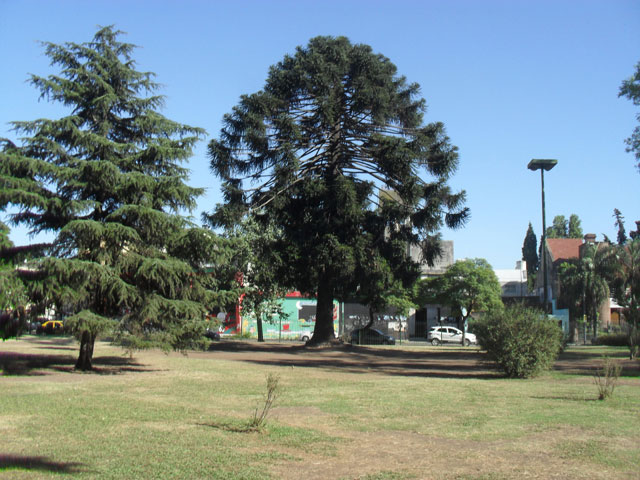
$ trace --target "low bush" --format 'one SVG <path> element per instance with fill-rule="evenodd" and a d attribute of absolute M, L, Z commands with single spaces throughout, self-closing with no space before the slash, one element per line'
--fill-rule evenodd
<path fill-rule="evenodd" d="M 475 325 L 475 332 L 481 346 L 509 377 L 524 378 L 530 377 L 550 368 L 561 350 L 563 339 L 563 333 L 556 321 L 547 319 L 539 310 L 529 308 L 522 306 L 517 305 L 487 313 Z"/>
<path fill-rule="evenodd" d="M 593 344 L 597 345 L 612 346 L 617 346 L 628 347 L 629 343 L 629 339 L 627 333 L 617 333 L 613 334 L 604 334 L 597 337 L 592 340 Z"/>
<path fill-rule="evenodd" d="M 612 397 L 622 369 L 621 365 L 615 361 L 607 357 L 604 357 L 602 363 L 602 370 L 598 370 L 594 375 L 594 381 L 597 387 L 599 395 L 599 400 L 605 400 Z"/>

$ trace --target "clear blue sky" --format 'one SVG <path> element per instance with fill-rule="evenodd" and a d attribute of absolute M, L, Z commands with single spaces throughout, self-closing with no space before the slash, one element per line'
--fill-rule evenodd
<path fill-rule="evenodd" d="M 0 136 L 15 138 L 8 121 L 59 117 L 65 110 L 38 99 L 38 92 L 25 82 L 29 73 L 44 75 L 54 73 L 38 42 L 90 41 L 98 25 L 114 25 L 128 34 L 122 39 L 142 47 L 134 53 L 140 69 L 155 72 L 167 98 L 164 114 L 171 119 L 206 129 L 208 133 L 188 165 L 192 171 L 191 184 L 208 188 L 194 216 L 220 202 L 219 181 L 209 172 L 205 143 L 219 133 L 222 116 L 233 108 L 241 94 L 254 92 L 263 87 L 268 67 L 316 35 L 348 36 L 353 43 L 366 43 L 392 60 L 409 81 L 420 83 L 429 109 L 425 121 L 444 121 L 452 142 L 460 148 L 460 167 L 452 182 L 454 188 L 467 190 L 471 217 L 465 229 L 443 232 L 444 238 L 454 240 L 455 258 L 484 257 L 496 268 L 512 268 L 519 257 L 529 221 L 539 238 L 541 230 L 540 175 L 525 168 L 531 158 L 558 158 L 558 166 L 545 176 L 548 225 L 556 214 L 578 214 L 585 232 L 615 236 L 613 208 L 622 210 L 629 230 L 640 217 L 640 177 L 633 155 L 625 152 L 624 140 L 635 128 L 637 107 L 617 95 L 622 80 L 629 77 L 640 58 L 640 2 L 619 0 L 387 1 L 376 0 L 148 1 L 117 0 L 71 1 L 0 0 Z M 23 231 L 15 230 L 11 238 L 20 245 L 28 240 Z"/>

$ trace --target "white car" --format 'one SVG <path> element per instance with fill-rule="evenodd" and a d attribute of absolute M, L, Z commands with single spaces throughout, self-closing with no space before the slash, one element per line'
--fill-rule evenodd
<path fill-rule="evenodd" d="M 455 327 L 447 326 L 442 326 L 438 327 L 432 327 L 430 331 L 427 334 L 427 340 L 431 342 L 433 346 L 439 345 L 442 343 L 453 343 L 462 344 L 463 332 Z M 477 340 L 474 334 L 467 332 L 465 336 L 465 346 L 468 346 L 472 344 L 477 344 Z"/>
<path fill-rule="evenodd" d="M 313 336 L 313 331 L 305 331 L 301 333 L 299 339 L 304 342 L 306 342 L 312 338 Z M 334 337 L 337 338 L 338 338 L 338 336 L 336 332 L 334 332 Z"/>

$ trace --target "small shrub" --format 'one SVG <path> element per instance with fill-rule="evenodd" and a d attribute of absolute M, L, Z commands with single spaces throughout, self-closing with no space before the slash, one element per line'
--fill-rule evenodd
<path fill-rule="evenodd" d="M 507 375 L 516 378 L 525 378 L 533 376 L 551 367 L 562 347 L 563 333 L 556 321 L 546 319 L 540 311 L 522 306 L 516 305 L 487 313 L 477 322 L 474 328 L 480 344 Z"/>
<path fill-rule="evenodd" d="M 602 370 L 598 370 L 594 375 L 594 382 L 598 388 L 599 400 L 604 400 L 612 397 L 621 372 L 621 365 L 617 362 L 605 356 L 602 363 Z"/>
<path fill-rule="evenodd" d="M 279 376 L 271 373 L 269 373 L 267 377 L 266 393 L 263 398 L 262 407 L 259 403 L 255 410 L 252 418 L 247 425 L 250 430 L 263 430 L 267 417 L 274 403 L 280 394 L 279 380 Z"/>

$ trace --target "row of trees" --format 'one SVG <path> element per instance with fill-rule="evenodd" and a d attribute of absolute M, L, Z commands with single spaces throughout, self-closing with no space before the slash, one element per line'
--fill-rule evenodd
<path fill-rule="evenodd" d="M 398 75 L 389 59 L 343 37 L 317 37 L 271 68 L 264 89 L 244 97 L 225 119 L 220 137 L 208 143 L 212 171 L 223 180 L 224 202 L 203 216 L 208 226 L 225 229 L 217 232 L 194 224 L 183 212 L 192 212 L 203 190 L 187 186 L 187 169 L 182 166 L 206 132 L 199 128 L 174 122 L 157 113 L 163 103 L 152 73 L 138 71 L 132 55 L 135 46 L 119 41 L 120 32 L 106 26 L 89 43 L 44 44 L 46 54 L 61 73 L 44 77 L 32 75 L 30 81 L 43 98 L 64 105 L 70 112 L 64 117 L 12 123 L 20 143 L 4 139 L 0 151 L 0 211 L 11 209 L 11 224 L 26 226 L 32 234 L 53 233 L 54 239 L 45 245 L 18 247 L 3 244 L 1 255 L 5 260 L 21 255 L 31 260 L 10 272 L 20 278 L 31 301 L 40 299 L 69 314 L 66 324 L 81 342 L 76 368 L 91 369 L 94 343 L 100 333 L 113 330 L 118 341 L 130 348 L 186 348 L 200 341 L 206 313 L 234 302 L 244 293 L 246 308 L 253 308 L 260 316 L 270 308 L 268 300 L 289 287 L 317 295 L 318 310 L 313 342 L 333 340 L 333 299 L 356 299 L 380 310 L 394 298 L 401 304 L 407 301 L 407 290 L 419 276 L 419 265 L 406 255 L 407 244 L 421 245 L 423 261 L 432 262 L 439 254 L 440 227 L 460 227 L 468 217 L 464 192 L 452 192 L 446 183 L 458 165 L 457 148 L 451 145 L 441 123 L 423 123 L 426 102 L 419 95 L 419 86 Z M 244 285 L 234 280 L 243 271 Z"/>
<path fill-rule="evenodd" d="M 457 148 L 451 144 L 441 123 L 424 123 L 425 104 L 417 85 L 400 76 L 389 59 L 343 37 L 317 37 L 271 68 L 263 90 L 243 97 L 231 113 L 224 117 L 222 132 L 208 146 L 211 170 L 223 181 L 224 202 L 202 216 L 209 227 L 224 229 L 219 234 L 188 219 L 203 191 L 187 185 L 188 170 L 183 165 L 205 133 L 202 129 L 171 121 L 158 112 L 163 103 L 152 73 L 136 71 L 132 45 L 119 41 L 120 32 L 106 26 L 89 43 L 44 44 L 45 52 L 61 73 L 44 77 L 32 75 L 30 81 L 44 99 L 63 104 L 70 112 L 64 117 L 12 123 L 21 141 L 2 140 L 0 151 L 0 212 L 11 208 L 11 223 L 28 227 L 32 234 L 53 233 L 54 240 L 44 245 L 2 246 L 2 283 L 21 281 L 3 291 L 27 295 L 31 302 L 50 303 L 70 315 L 66 323 L 81 342 L 77 368 L 90 370 L 94 342 L 100 333 L 111 329 L 122 344 L 132 348 L 157 347 L 182 349 L 198 342 L 207 312 L 226 306 L 245 294 L 246 306 L 261 314 L 269 310 L 269 300 L 290 287 L 317 295 L 318 307 L 314 343 L 333 340 L 333 299 L 359 301 L 377 309 L 409 302 L 408 290 L 419 276 L 419 264 L 407 256 L 407 245 L 421 246 L 422 260 L 430 264 L 440 253 L 440 227 L 460 228 L 468 217 L 464 192 L 453 192 L 447 182 L 458 166 Z M 244 286 L 236 281 L 240 270 L 245 276 Z M 14 268 L 17 259 L 29 261 Z"/>

